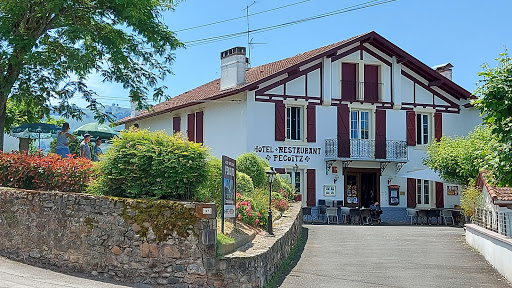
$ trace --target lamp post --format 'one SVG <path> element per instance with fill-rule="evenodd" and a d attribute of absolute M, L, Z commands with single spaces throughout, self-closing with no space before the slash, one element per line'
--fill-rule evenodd
<path fill-rule="evenodd" d="M 271 168 L 267 171 L 266 172 L 269 183 L 269 205 L 268 216 L 267 227 L 267 231 L 269 235 L 274 235 L 272 227 L 272 216 L 271 203 L 272 199 L 271 197 L 272 183 L 275 179 L 276 173 L 273 167 L 269 167 Z"/>

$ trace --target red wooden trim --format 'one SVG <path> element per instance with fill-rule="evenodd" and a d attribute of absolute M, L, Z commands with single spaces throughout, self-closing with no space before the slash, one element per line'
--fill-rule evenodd
<path fill-rule="evenodd" d="M 407 207 L 410 208 L 415 208 L 417 203 L 416 202 L 416 179 L 412 178 L 407 178 Z"/>
<path fill-rule="evenodd" d="M 181 131 L 181 118 L 180 116 L 176 116 L 174 117 L 173 118 L 173 133 L 175 133 Z"/>
<path fill-rule="evenodd" d="M 280 102 L 276 102 L 275 105 L 275 141 L 285 141 L 285 133 L 286 109 L 285 105 L 282 101 Z"/>
<path fill-rule="evenodd" d="M 416 113 L 413 111 L 407 111 L 406 114 L 406 131 L 407 145 L 410 146 L 416 146 Z"/>
<path fill-rule="evenodd" d="M 359 45 L 357 46 L 339 54 L 331 58 L 331 62 L 335 62 L 336 61 L 353 53 L 361 50 L 361 45 Z M 340 50 L 339 48 L 338 50 Z"/>
<path fill-rule="evenodd" d="M 386 159 L 386 110 L 382 110 L 378 109 L 375 113 L 375 123 L 376 127 L 375 140 L 375 158 L 378 159 Z"/>
<path fill-rule="evenodd" d="M 341 68 L 341 100 L 355 101 L 357 92 L 358 85 L 357 78 L 357 64 L 353 63 L 342 63 Z"/>
<path fill-rule="evenodd" d="M 307 197 L 307 206 L 316 206 L 316 170 L 314 169 L 307 169 Z"/>
<path fill-rule="evenodd" d="M 403 70 L 401 74 L 412 81 L 416 84 L 425 89 L 434 95 L 438 97 L 444 101 L 448 103 L 453 107 L 460 107 L 456 103 L 450 100 L 438 92 L 434 90 L 430 87 L 421 82 L 416 78 Z"/>
<path fill-rule="evenodd" d="M 375 65 L 364 64 L 364 100 L 367 102 L 379 102 L 379 96 L 380 92 L 379 85 L 378 72 L 379 66 Z"/>
<path fill-rule="evenodd" d="M 257 90 L 256 89 L 255 95 L 258 96 L 262 96 L 266 95 L 265 91 L 266 92 L 270 90 L 279 86 L 284 85 L 284 92 L 283 92 L 286 96 L 286 86 L 285 84 L 293 80 L 309 73 L 318 69 L 322 70 L 322 63 L 318 63 L 314 65 L 298 72 L 298 73 L 291 75 L 281 80 L 275 82 Z"/>
<path fill-rule="evenodd" d="M 376 58 L 380 61 L 385 64 L 389 67 L 393 66 L 392 65 L 391 62 L 387 60 L 367 47 L 363 45 L 362 48 L 363 46 L 362 50 L 363 50 L 372 56 Z"/>
<path fill-rule="evenodd" d="M 195 142 L 199 143 L 203 143 L 203 137 L 204 133 L 203 131 L 204 127 L 203 118 L 204 112 L 202 111 L 198 111 L 200 112 L 196 112 L 195 116 L 196 124 L 196 129 Z"/>
<path fill-rule="evenodd" d="M 442 113 L 438 112 L 434 113 L 434 129 L 435 133 L 434 133 L 436 141 L 440 141 L 442 136 Z"/>
<path fill-rule="evenodd" d="M 285 168 L 276 168 L 274 169 L 276 173 L 280 174 L 284 174 L 286 173 Z"/>
<path fill-rule="evenodd" d="M 188 113 L 187 124 L 187 130 L 188 140 L 193 142 L 195 139 L 195 114 L 193 113 L 189 114 Z"/>
<path fill-rule="evenodd" d="M 442 182 L 435 182 L 436 192 L 436 207 L 439 208 L 444 208 L 444 187 Z"/>
<path fill-rule="evenodd" d="M 307 142 L 311 143 L 316 142 L 316 106 L 314 105 L 309 105 L 308 103 L 307 110 Z"/>
<path fill-rule="evenodd" d="M 337 128 L 338 150 L 338 157 L 343 158 L 350 158 L 350 128 L 349 117 L 350 111 L 347 105 L 341 105 L 337 107 Z"/>

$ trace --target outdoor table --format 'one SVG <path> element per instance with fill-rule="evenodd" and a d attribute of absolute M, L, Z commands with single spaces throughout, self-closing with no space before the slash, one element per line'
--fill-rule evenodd
<path fill-rule="evenodd" d="M 452 216 L 454 220 L 454 224 L 456 225 L 460 225 L 459 224 L 461 220 L 462 213 L 462 209 L 452 209 Z"/>

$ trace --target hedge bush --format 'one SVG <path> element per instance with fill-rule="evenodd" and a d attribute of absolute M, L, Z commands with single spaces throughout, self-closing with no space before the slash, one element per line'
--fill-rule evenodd
<path fill-rule="evenodd" d="M 22 153 L 15 152 L 13 153 L 0 153 L 0 186 L 46 191 L 55 190 L 66 192 L 84 192 L 91 178 L 93 163 L 85 158 L 72 159 L 64 159 L 60 156 L 55 154 L 48 154 L 46 157 L 41 154 L 29 155 L 26 152 Z"/>
<path fill-rule="evenodd" d="M 97 179 L 91 186 L 91 192 L 99 194 L 132 198 L 191 199 L 198 188 L 208 176 L 208 172 L 206 159 L 208 155 L 207 149 L 200 144 L 191 142 L 182 138 L 180 134 L 169 136 L 162 131 L 152 132 L 145 130 L 134 129 L 120 133 L 121 137 L 113 138 L 113 144 L 99 163 L 95 175 Z"/>
<path fill-rule="evenodd" d="M 255 188 L 263 188 L 268 183 L 267 179 L 266 172 L 269 168 L 269 163 L 260 157 L 254 152 L 249 152 L 251 153 L 247 153 L 240 155 L 237 159 L 237 170 L 246 174 L 252 179 Z"/>

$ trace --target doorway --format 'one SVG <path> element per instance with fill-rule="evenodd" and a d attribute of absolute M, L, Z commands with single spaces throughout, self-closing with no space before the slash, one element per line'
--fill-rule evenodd
<path fill-rule="evenodd" d="M 286 174 L 289 178 L 290 182 L 295 189 L 296 193 L 301 195 L 301 198 L 302 206 L 306 206 L 306 198 L 307 198 L 304 192 L 304 170 L 302 169 L 286 169 Z"/>
<path fill-rule="evenodd" d="M 368 207 L 375 202 L 380 202 L 380 186 L 379 179 L 380 174 L 378 169 L 347 169 L 345 177 L 344 201 L 348 207 Z"/>

